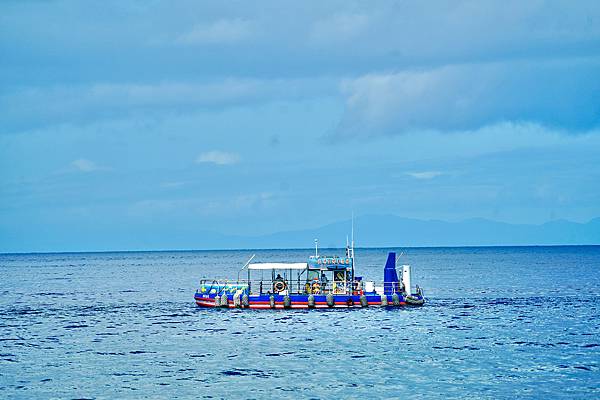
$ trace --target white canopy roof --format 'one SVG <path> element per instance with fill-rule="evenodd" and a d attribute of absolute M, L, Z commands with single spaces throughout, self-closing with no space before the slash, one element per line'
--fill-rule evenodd
<path fill-rule="evenodd" d="M 282 269 L 296 269 L 294 270 L 303 269 L 307 269 L 307 263 L 252 263 L 254 264 L 249 264 L 248 269 L 253 270 L 261 270 Z"/>

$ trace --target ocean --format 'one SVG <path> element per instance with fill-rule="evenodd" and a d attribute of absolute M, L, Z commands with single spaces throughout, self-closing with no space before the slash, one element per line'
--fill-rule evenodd
<path fill-rule="evenodd" d="M 428 302 L 421 308 L 330 310 L 229 310 L 197 308 L 192 297 L 201 277 L 233 278 L 252 253 L 257 261 L 304 261 L 312 250 L 263 250 L 90 253 L 0 255 L 0 398 L 193 398 L 201 399 L 328 398 L 451 398 L 472 399 L 536 398 L 600 399 L 600 246 L 560 246 L 552 247 L 424 248 L 391 249 L 404 252 L 399 262 L 413 265 L 413 282 L 423 287 Z M 356 249 L 357 275 L 381 281 L 388 249 Z M 333 254 L 343 254 L 343 250 L 321 250 Z"/>

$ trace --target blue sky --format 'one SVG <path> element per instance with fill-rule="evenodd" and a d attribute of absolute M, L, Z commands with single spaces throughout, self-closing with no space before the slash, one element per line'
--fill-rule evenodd
<path fill-rule="evenodd" d="M 243 236 L 312 227 L 357 215 L 378 213 L 425 219 L 459 220 L 480 217 L 513 223 L 541 223 L 558 218 L 581 222 L 600 216 L 600 3 L 596 1 L 359 2 L 343 1 L 292 3 L 283 2 L 109 1 L 98 3 L 71 1 L 3 1 L 0 10 L 0 251 L 85 250 L 96 240 L 99 249 L 126 248 L 141 234 L 193 236 L 199 229 Z"/>

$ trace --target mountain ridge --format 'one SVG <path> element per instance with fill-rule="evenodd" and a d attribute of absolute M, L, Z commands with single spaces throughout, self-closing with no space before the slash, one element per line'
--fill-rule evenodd
<path fill-rule="evenodd" d="M 595 218 L 586 223 L 579 223 L 566 220 L 554 220 L 539 224 L 514 224 L 481 218 L 474 218 L 453 222 L 434 219 L 424 220 L 386 214 L 363 215 L 355 219 L 356 245 L 362 247 L 384 247 L 407 246 L 411 247 L 468 246 L 556 245 L 591 245 L 600 244 L 600 218 Z M 351 232 L 351 220 L 344 220 L 330 223 L 316 228 L 284 231 L 244 238 L 249 242 L 247 248 L 311 248 L 316 237 L 320 244 L 327 247 L 344 247 L 346 237 Z"/>
<path fill-rule="evenodd" d="M 600 216 L 585 223 L 579 223 L 561 219 L 538 224 L 514 224 L 481 218 L 472 218 L 453 222 L 434 219 L 424 220 L 387 214 L 373 214 L 356 217 L 354 221 L 356 247 L 457 247 L 480 246 L 537 246 L 560 245 L 600 245 Z M 151 231 L 141 235 L 132 235 L 126 230 L 105 232 L 97 231 L 74 232 L 82 244 L 76 248 L 72 248 L 73 238 L 66 236 L 62 237 L 48 236 L 45 240 L 36 242 L 34 248 L 0 249 L 0 253 L 8 254 L 29 253 L 129 251 L 209 250 L 262 249 L 305 249 L 314 247 L 314 239 L 318 238 L 320 247 L 341 248 L 346 245 L 346 237 L 351 235 L 351 219 L 346 219 L 307 229 L 289 230 L 254 236 L 228 234 L 204 229 L 192 229 L 175 225 L 158 233 Z"/>

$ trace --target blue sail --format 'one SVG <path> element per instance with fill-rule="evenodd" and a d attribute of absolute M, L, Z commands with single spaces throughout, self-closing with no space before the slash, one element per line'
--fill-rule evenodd
<path fill-rule="evenodd" d="M 384 270 L 384 294 L 389 295 L 400 292 L 399 287 L 399 281 L 396 270 L 396 256 L 395 252 L 389 252 L 388 255 Z"/>

